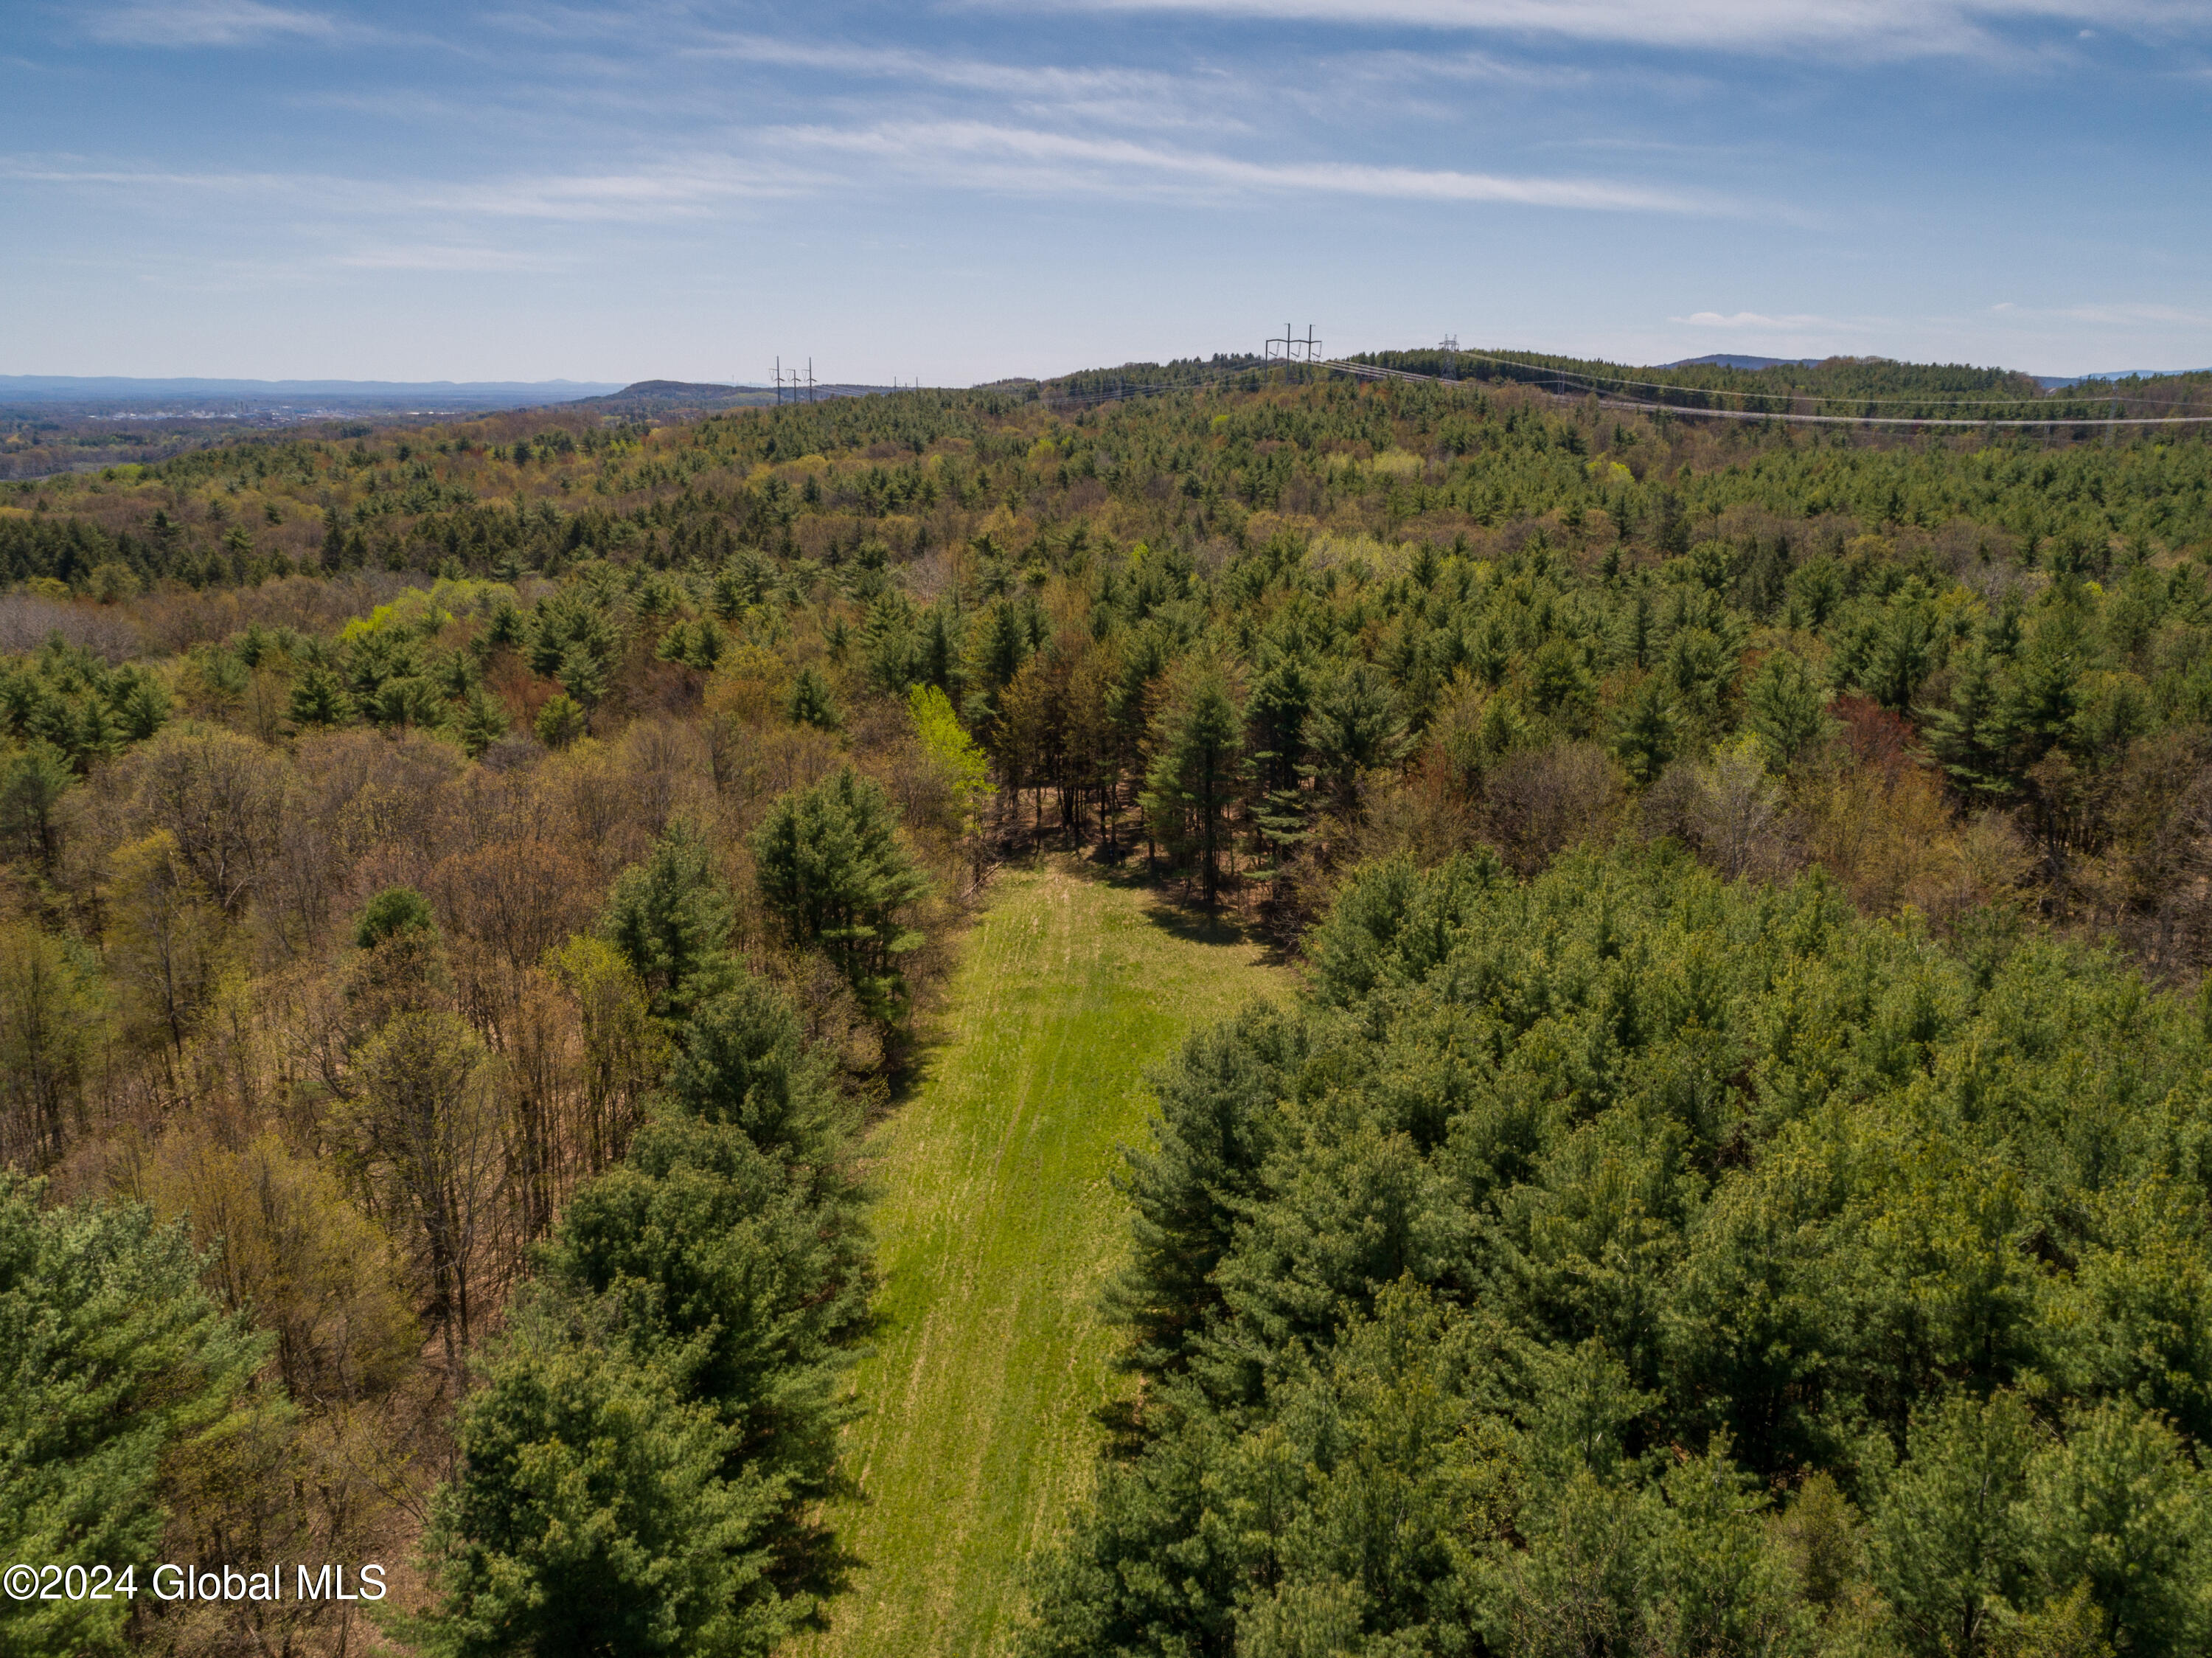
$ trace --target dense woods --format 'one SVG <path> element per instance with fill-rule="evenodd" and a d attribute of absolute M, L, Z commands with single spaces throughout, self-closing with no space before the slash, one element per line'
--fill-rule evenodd
<path fill-rule="evenodd" d="M 2212 1414 L 2205 1237 L 2212 1124 L 2203 1020 L 2106 961 L 2025 933 L 1984 929 L 1965 951 L 1941 948 L 1918 921 L 1867 922 L 1818 874 L 1782 888 L 1728 882 L 1669 849 L 1637 856 L 1572 855 L 1524 885 L 1486 850 L 1421 872 L 1398 858 L 1362 872 L 1311 940 L 1310 994 L 1194 1038 L 1161 1076 L 1158 1144 L 1132 1161 L 1139 1253 L 1117 1295 L 1148 1389 L 1073 1539 L 1037 1572 L 1040 1615 L 1027 1650 L 1042 1653 L 2191 1653 L 2212 1638 L 2212 1484 L 2199 1463 Z"/>
<path fill-rule="evenodd" d="M 1200 1036 L 1159 1076 L 1160 1138 L 1130 1166 L 1136 1262 L 1116 1289 L 1132 1389 L 1097 1496 L 1036 1577 L 1036 1653 L 2184 1653 L 2212 1640 L 2202 1444 L 2212 1424 L 2212 1143 L 2199 988 L 2212 947 L 2212 449 L 2188 427 L 1893 434 L 1631 413 L 1503 375 L 1373 387 L 1231 361 L 641 424 L 556 410 L 342 440 L 271 438 L 0 491 L 0 1324 L 14 1382 L 0 1501 L 11 1557 L 404 1558 L 386 1637 L 449 1652 L 761 1652 L 815 1620 L 855 1566 L 819 1523 L 873 1284 L 856 1131 L 896 1097 L 959 921 L 996 860 L 1042 843 L 1079 845 L 1268 930 L 1308 964 L 1306 996 Z M 335 1652 L 362 1619 L 332 1604 L 159 1606 L 142 1600 L 0 1625 L 0 1649 Z M 1784 384 L 1776 397 L 2026 397 L 2014 380 L 1861 365 Z"/>

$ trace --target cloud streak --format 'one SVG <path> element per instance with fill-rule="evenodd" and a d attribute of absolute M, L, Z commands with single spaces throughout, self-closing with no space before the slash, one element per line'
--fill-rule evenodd
<path fill-rule="evenodd" d="M 1832 331 L 1863 331 L 1868 324 L 1814 314 L 1770 315 L 1747 311 L 1728 314 L 1704 310 L 1684 316 L 1670 317 L 1669 322 L 1685 326 L 1729 330 L 1801 332 L 1808 330 Z"/>
<path fill-rule="evenodd" d="M 801 149 L 860 156 L 909 176 L 941 186 L 1045 192 L 1081 191 L 1128 196 L 1276 196 L 1318 193 L 1385 200 L 1508 204 L 1581 210 L 1711 215 L 1741 210 L 1722 200 L 1615 180 L 1505 174 L 1331 162 L 1262 162 L 1215 153 L 969 121 L 890 123 L 863 130 L 795 126 L 769 134 L 770 140 Z"/>
<path fill-rule="evenodd" d="M 172 195 L 185 192 L 283 202 L 333 218 L 435 215 L 460 219 L 507 219 L 574 222 L 648 222 L 706 218 L 734 204 L 806 194 L 837 181 L 828 175 L 736 157 L 711 155 L 653 169 L 526 175 L 472 181 L 367 180 L 325 174 L 258 172 L 180 172 L 97 167 L 0 156 L 0 180 L 68 187 L 133 190 Z"/>
<path fill-rule="evenodd" d="M 553 270 L 568 262 L 519 251 L 481 247 L 425 244 L 370 247 L 336 257 L 331 262 L 342 267 L 368 271 L 501 274 Z"/>
<path fill-rule="evenodd" d="M 175 0 L 172 3 L 130 5 L 91 15 L 85 28 L 93 39 L 109 45 L 166 47 L 239 46 L 284 39 L 329 42 L 358 32 L 326 15 L 260 3 L 258 0 Z"/>
<path fill-rule="evenodd" d="M 2212 330 L 2212 314 L 2155 302 L 2094 302 L 2060 307 L 2027 307 L 2008 302 L 1990 307 L 1993 314 L 2007 320 L 2054 320 L 2088 323 L 2107 327 L 2132 328 L 2178 326 Z"/>
<path fill-rule="evenodd" d="M 372 180 L 270 172 L 188 172 L 94 165 L 74 158 L 0 157 L 0 180 L 58 187 L 276 198 L 334 217 L 428 213 L 450 218 L 647 222 L 708 218 L 744 202 L 871 191 L 891 183 L 952 192 L 1214 202 L 1319 196 L 1382 201 L 1504 205 L 1590 211 L 1735 216 L 1746 210 L 1720 198 L 1615 180 L 1414 168 L 1334 161 L 1263 162 L 1206 150 L 970 120 L 904 121 L 855 128 L 817 125 L 768 128 L 752 137 L 761 154 L 700 153 L 653 168 L 518 175 L 470 180 Z"/>
<path fill-rule="evenodd" d="M 1003 0 L 1024 10 L 1178 11 L 1261 21 L 1405 26 L 1649 46 L 1767 54 L 1826 48 L 1875 58 L 1986 52 L 1998 45 L 1992 28 L 2007 23 L 2091 23 L 2118 32 L 2199 34 L 2207 32 L 2207 14 L 2188 0 Z"/>

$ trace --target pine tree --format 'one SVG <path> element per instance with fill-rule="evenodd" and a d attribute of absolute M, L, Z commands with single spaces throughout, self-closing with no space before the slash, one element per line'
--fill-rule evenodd
<path fill-rule="evenodd" d="M 585 735 L 588 719 L 583 706 L 563 692 L 550 698 L 538 711 L 533 724 L 535 735 L 547 748 L 562 750 Z"/>
<path fill-rule="evenodd" d="M 734 982 L 736 967 L 727 948 L 732 908 L 703 840 L 691 826 L 680 820 L 668 826 L 647 861 L 627 868 L 614 882 L 598 931 L 623 954 L 646 988 L 655 1016 L 680 1022 L 696 1007 Z"/>
<path fill-rule="evenodd" d="M 1667 688 L 1659 674 L 1648 675 L 1623 710 L 1615 730 L 1613 750 L 1632 777 L 1641 784 L 1653 782 L 1674 754 L 1677 738 L 1677 720 Z"/>
<path fill-rule="evenodd" d="M 803 667 L 794 679 L 785 707 L 786 715 L 792 723 L 808 725 L 828 732 L 841 729 L 842 719 L 826 678 L 811 663 Z"/>
<path fill-rule="evenodd" d="M 847 765 L 811 788 L 780 796 L 750 842 L 762 897 L 794 943 L 822 948 L 851 984 L 863 1008 L 878 1019 L 893 1019 L 903 1006 L 907 989 L 895 960 L 921 941 L 901 922 L 903 912 L 927 893 L 929 882 L 897 839 L 895 813 L 881 788 Z"/>
<path fill-rule="evenodd" d="M 1922 728 L 1928 743 L 1955 786 L 1971 795 L 2005 795 L 2017 786 L 2018 777 L 2010 759 L 2018 735 L 2013 726 L 2010 700 L 1987 651 L 1978 649 L 1967 654 L 1954 680 L 1948 706 L 1923 711 Z"/>
<path fill-rule="evenodd" d="M 1787 767 L 1822 739 L 1831 723 L 1826 711 L 1826 698 L 1810 668 L 1794 653 L 1778 650 L 1768 654 L 1745 692 L 1749 722 L 1777 763 Z"/>
<path fill-rule="evenodd" d="M 349 722 L 353 716 L 353 704 L 340 678 L 331 670 L 310 663 L 294 683 L 288 703 L 288 717 L 295 730 L 330 727 Z"/>
<path fill-rule="evenodd" d="M 148 1594 L 166 1519 L 158 1483 L 164 1463 L 216 1436 L 267 1356 L 271 1338 L 254 1332 L 244 1315 L 224 1316 L 199 1284 L 200 1265 L 184 1227 L 160 1227 L 141 1204 L 43 1208 L 44 1184 L 0 1169 L 0 1550 L 12 1564 L 137 1566 L 136 1592 Z M 134 1602 L 119 1595 L 107 1601 L 61 1598 L 10 1606 L 0 1631 L 0 1651 L 27 1654 L 122 1653 L 122 1625 Z"/>
<path fill-rule="evenodd" d="M 605 669 L 599 658 L 588 647 L 580 643 L 568 648 L 562 656 L 555 676 L 568 697 L 587 710 L 604 698 L 606 689 Z"/>
<path fill-rule="evenodd" d="M 504 709 L 479 686 L 471 686 L 455 728 L 464 749 L 472 759 L 479 757 L 508 731 L 509 722 Z"/>
<path fill-rule="evenodd" d="M 1141 803 L 1152 832 L 1176 860 L 1194 859 L 1203 899 L 1210 907 L 1217 901 L 1224 858 L 1231 846 L 1228 815 L 1237 798 L 1243 769 L 1242 721 L 1218 674 L 1203 678 L 1185 701 L 1163 713 Z"/>
<path fill-rule="evenodd" d="M 527 1297 L 486 1362 L 483 1385 L 464 1401 L 453 1429 L 460 1473 L 436 1493 L 422 1555 L 445 1593 L 439 1610 L 404 1633 L 434 1652 L 462 1658 L 596 1658 L 597 1654 L 762 1655 L 785 1631 L 790 1612 L 764 1587 L 773 1547 L 766 1523 L 781 1496 L 767 1476 L 726 1478 L 737 1436 L 707 1404 L 684 1400 L 669 1375 L 616 1338 L 611 1311 L 555 1295 Z"/>
<path fill-rule="evenodd" d="M 1361 662 L 1337 675 L 1323 687 L 1302 728 L 1302 740 L 1312 756 L 1315 773 L 1328 781 L 1339 807 L 1347 808 L 1356 801 L 1359 776 L 1366 771 L 1395 764 L 1403 759 L 1408 746 L 1405 720 L 1389 675 L 1376 665 Z"/>

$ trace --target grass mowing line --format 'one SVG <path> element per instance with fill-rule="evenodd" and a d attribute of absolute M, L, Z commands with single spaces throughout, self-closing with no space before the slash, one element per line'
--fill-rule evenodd
<path fill-rule="evenodd" d="M 1290 976 L 1234 933 L 1168 917 L 1145 889 L 1061 858 L 1001 875 L 967 941 L 925 1076 L 911 1098 L 871 1133 L 884 1324 L 856 1380 L 870 1414 L 848 1430 L 847 1455 L 863 1496 L 832 1516 L 842 1536 L 866 1563 L 825 1634 L 792 1643 L 786 1658 L 980 1658 L 1007 1650 L 1022 1561 L 1055 1532 L 1088 1484 L 1099 1436 L 1090 1414 L 1112 1395 L 1111 1335 L 1097 1312 L 1100 1289 L 1127 1252 L 1127 1206 L 1110 1187 L 1118 1145 L 1140 1139 L 1149 1104 L 1140 1076 L 1194 1027 L 1230 1014 L 1255 996 L 1286 996 Z"/>

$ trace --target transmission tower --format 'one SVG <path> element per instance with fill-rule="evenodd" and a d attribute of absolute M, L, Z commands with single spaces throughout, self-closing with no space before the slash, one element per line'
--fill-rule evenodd
<path fill-rule="evenodd" d="M 1313 325 L 1310 323 L 1308 335 L 1301 338 L 1291 334 L 1290 325 L 1286 323 L 1284 337 L 1268 339 L 1266 344 L 1265 361 L 1316 363 L 1321 361 L 1322 344 L 1314 335 Z"/>
<path fill-rule="evenodd" d="M 816 400 L 817 387 L 810 356 L 803 378 L 796 367 L 787 377 L 782 373 L 780 355 L 775 360 L 775 376 L 777 405 L 786 401 L 785 394 L 787 389 L 791 402 L 805 401 L 811 403 Z"/>

